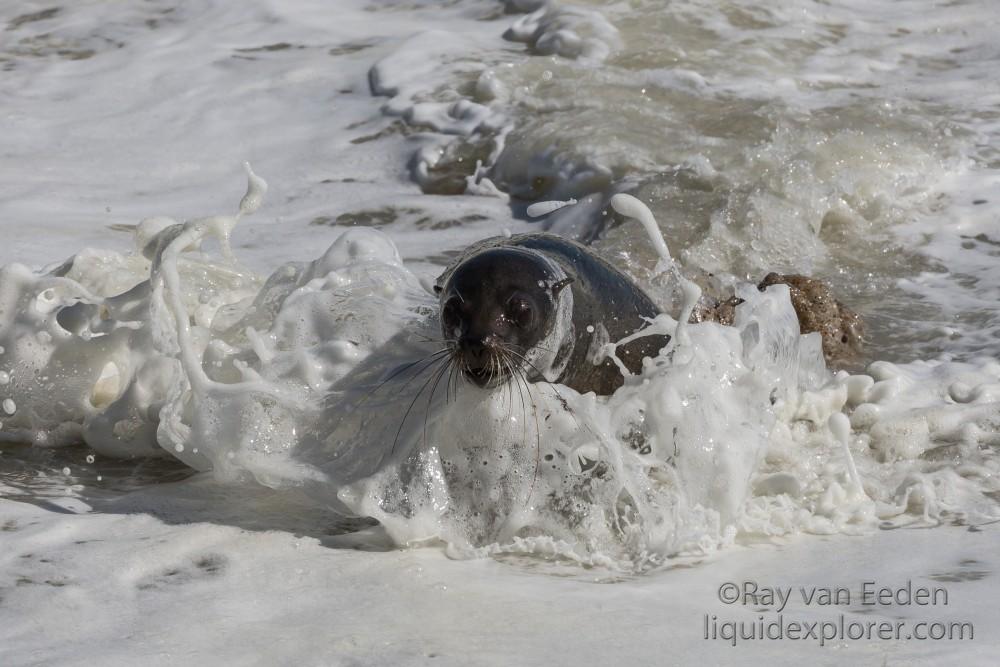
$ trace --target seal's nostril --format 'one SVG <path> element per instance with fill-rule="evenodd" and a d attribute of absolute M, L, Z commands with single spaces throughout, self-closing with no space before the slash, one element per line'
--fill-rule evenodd
<path fill-rule="evenodd" d="M 481 363 L 485 360 L 490 350 L 486 343 L 486 339 L 479 337 L 466 336 L 459 340 L 459 347 L 463 352 L 467 358 Z"/>

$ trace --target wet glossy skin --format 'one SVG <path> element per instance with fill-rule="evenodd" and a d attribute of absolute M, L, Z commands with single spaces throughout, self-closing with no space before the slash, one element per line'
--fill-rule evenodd
<path fill-rule="evenodd" d="M 545 338 L 551 328 L 557 292 L 552 286 L 556 282 L 554 272 L 533 254 L 519 248 L 493 248 L 471 257 L 456 268 L 441 293 L 441 322 L 443 338 L 455 345 L 457 362 L 468 380 L 481 387 L 497 386 L 508 379 L 512 362 L 521 368 L 523 355 Z"/>
<path fill-rule="evenodd" d="M 454 347 L 456 361 L 469 381 L 481 387 L 496 387 L 510 379 L 510 370 L 523 371 L 529 381 L 543 380 L 541 370 L 524 364 L 523 355 L 544 340 L 560 342 L 553 351 L 561 371 L 557 381 L 583 393 L 590 391 L 607 396 L 624 383 L 622 374 L 611 360 L 594 358 L 602 340 L 618 341 L 646 326 L 647 321 L 661 312 L 629 278 L 580 244 L 549 234 L 526 234 L 484 241 L 442 276 L 436 289 L 440 295 L 442 334 Z M 647 336 L 617 347 L 616 354 L 632 374 L 640 372 L 643 357 L 654 357 L 669 339 L 665 336 Z M 562 289 L 572 289 L 572 329 L 551 337 L 559 295 Z"/>

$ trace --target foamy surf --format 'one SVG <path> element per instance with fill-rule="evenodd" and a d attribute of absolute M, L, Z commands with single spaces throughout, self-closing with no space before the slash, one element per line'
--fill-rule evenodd
<path fill-rule="evenodd" d="M 478 664 L 584 663 L 627 656 L 648 664 L 681 654 L 701 661 L 752 664 L 815 661 L 819 650 L 860 662 L 991 664 L 995 550 L 996 352 L 997 56 L 991 2 L 727 2 L 354 1 L 249 2 L 9 4 L 0 9 L 0 86 L 8 127 L 0 166 L 5 349 L 0 384 L 0 541 L 0 645 L 9 664 L 261 663 L 468 664 L 471 644 Z M 600 400 L 545 385 L 491 395 L 430 385 L 402 418 L 429 374 L 383 379 L 434 350 L 436 304 L 427 287 L 462 248 L 487 236 L 540 228 L 595 241 L 592 249 L 628 272 L 671 313 L 655 325 L 676 334 L 675 349 L 612 397 Z M 737 648 L 703 634 L 711 618 L 757 616 L 756 607 L 723 606 L 717 592 L 726 580 L 780 586 L 904 585 L 903 577 L 950 592 L 946 608 L 787 605 L 784 615 L 808 622 L 969 620 L 979 641 L 758 642 Z M 816 341 L 798 337 L 782 288 L 751 289 L 770 270 L 812 272 L 866 318 L 870 366 L 833 373 L 820 362 Z M 735 326 L 693 325 L 678 333 L 688 279 L 713 296 L 744 292 L 750 305 Z M 241 190 L 235 167 L 246 159 L 271 183 L 262 206 L 230 229 L 231 257 L 219 242 L 226 225 L 183 222 L 236 217 Z M 612 202 L 626 191 L 648 205 L 676 268 Z"/>
<path fill-rule="evenodd" d="M 701 291 L 687 280 L 679 321 L 663 315 L 649 330 L 672 335 L 672 343 L 606 400 L 558 385 L 513 383 L 496 391 L 481 390 L 445 374 L 449 366 L 435 347 L 436 302 L 385 235 L 363 227 L 345 233 L 314 261 L 286 265 L 268 277 L 256 276 L 231 256 L 230 233 L 262 204 L 266 184 L 248 169 L 248 189 L 235 214 L 177 223 L 161 217 L 138 225 L 132 254 L 90 251 L 46 273 L 15 265 L 3 270 L 5 312 L 15 315 L 0 326 L 0 367 L 5 372 L 3 438 L 47 447 L 83 442 L 101 456 L 169 455 L 224 482 L 251 480 L 276 489 L 301 488 L 329 509 L 375 519 L 398 545 L 442 541 L 453 554 L 538 553 L 631 571 L 651 568 L 678 554 L 701 554 L 753 534 L 867 532 L 884 523 L 984 522 L 998 517 L 995 454 L 1000 363 L 872 364 L 865 374 L 831 373 L 824 365 L 818 334 L 801 336 L 786 288 L 740 284 L 734 326 L 686 322 Z M 620 194 L 615 209 L 644 221 L 660 248 L 662 272 L 674 267 L 651 213 L 640 202 Z M 201 247 L 211 238 L 219 242 L 217 257 Z M 111 266 L 118 284 L 103 284 Z"/>

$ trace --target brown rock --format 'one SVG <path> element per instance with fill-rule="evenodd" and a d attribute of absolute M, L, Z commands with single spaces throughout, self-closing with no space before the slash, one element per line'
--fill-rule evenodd
<path fill-rule="evenodd" d="M 709 297 L 705 297 L 696 304 L 689 321 L 693 323 L 697 323 L 709 321 L 717 322 L 730 327 L 733 323 L 735 318 L 735 307 L 744 301 L 734 296 L 724 301 L 718 301 Z"/>
<path fill-rule="evenodd" d="M 855 359 L 861 354 L 863 338 L 863 323 L 859 315 L 851 310 L 835 298 L 827 285 L 821 281 L 801 275 L 791 274 L 784 275 L 771 272 L 757 286 L 762 292 L 771 285 L 780 284 L 788 285 L 792 304 L 798 318 L 801 334 L 816 332 L 821 334 L 824 357 L 828 363 L 846 362 Z M 696 306 L 689 320 L 694 323 L 712 321 L 725 325 L 732 325 L 735 317 L 735 309 L 743 300 L 734 296 L 722 301 L 705 296 Z"/>
<path fill-rule="evenodd" d="M 828 362 L 845 361 L 856 357 L 861 353 L 863 338 L 863 323 L 859 315 L 834 298 L 828 286 L 819 280 L 796 274 L 783 275 L 771 272 L 757 286 L 762 292 L 771 285 L 780 284 L 788 285 L 792 304 L 799 320 L 801 333 L 820 332 L 824 356 Z"/>

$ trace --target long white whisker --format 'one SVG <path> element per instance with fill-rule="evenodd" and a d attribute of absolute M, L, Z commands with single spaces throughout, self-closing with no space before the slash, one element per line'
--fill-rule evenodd
<path fill-rule="evenodd" d="M 423 445 L 426 446 L 427 423 L 429 414 L 433 404 L 433 396 L 440 381 L 446 371 L 448 370 L 449 364 L 445 363 L 435 376 L 427 402 L 424 419 L 423 428 Z"/>
<path fill-rule="evenodd" d="M 407 419 L 415 404 L 427 387 L 432 378 L 428 378 L 421 387 L 412 400 L 406 410 L 397 430 L 390 452 L 390 456 L 394 453 L 399 437 Z"/>

